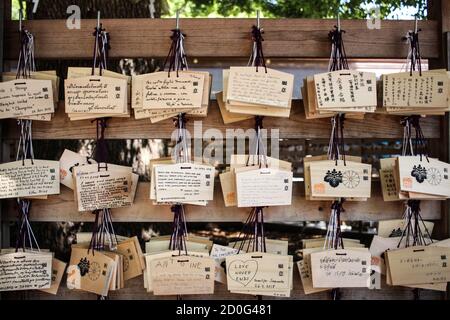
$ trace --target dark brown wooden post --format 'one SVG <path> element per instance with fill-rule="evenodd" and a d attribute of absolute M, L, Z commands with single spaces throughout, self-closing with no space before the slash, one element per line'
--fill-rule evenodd
<path fill-rule="evenodd" d="M 440 57 L 437 59 L 430 59 L 429 64 L 430 68 L 436 69 L 439 68 L 445 68 L 449 71 L 450 63 L 450 2 L 446 0 L 428 0 L 428 18 L 438 21 L 439 25 L 438 29 L 440 33 Z M 441 140 L 445 143 L 440 144 L 442 147 L 440 157 L 447 162 L 450 161 L 450 118 L 448 113 L 441 119 Z M 450 223 L 450 200 L 447 200 L 442 207 L 442 221 L 444 222 L 438 228 L 439 235 L 447 238 L 449 237 Z M 448 286 L 445 298 L 449 300 L 450 294 L 450 289 Z"/>
<path fill-rule="evenodd" d="M 6 2 L 11 2 L 9 1 L 1 1 L 0 4 L 0 74 L 3 70 L 3 42 L 4 36 L 3 38 L 4 26 L 4 18 L 6 15 L 5 6 L 7 7 L 5 3 Z M 0 249 L 1 249 L 3 245 L 2 232 L 3 227 L 2 216 L 2 201 L 0 201 Z M 2 136 L 3 138 L 2 129 L 2 123 L 0 123 L 0 159 L 2 159 L 2 153 L 3 145 Z M 2 297 L 0 293 L 0 301 Z"/>

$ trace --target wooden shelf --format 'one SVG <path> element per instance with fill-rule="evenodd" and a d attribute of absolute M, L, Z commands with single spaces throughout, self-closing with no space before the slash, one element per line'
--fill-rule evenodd
<path fill-rule="evenodd" d="M 266 222 L 288 222 L 329 220 L 331 201 L 305 201 L 304 196 L 304 183 L 294 183 L 293 198 L 292 205 L 288 206 L 269 207 L 264 210 L 264 218 Z M 69 188 L 61 185 L 61 195 L 51 196 L 46 200 L 33 200 L 33 205 L 30 217 L 31 221 L 94 221 L 94 215 L 89 212 L 78 212 L 73 193 Z M 359 220 L 374 221 L 386 219 L 401 218 L 403 211 L 403 202 L 383 202 L 379 182 L 374 182 L 372 186 L 372 196 L 368 201 L 360 202 L 348 202 L 344 204 L 345 211 L 342 215 L 342 220 Z M 138 186 L 135 201 L 131 207 L 112 209 L 114 222 L 168 222 L 174 218 L 169 206 L 153 205 L 149 197 L 149 182 L 141 182 Z M 225 207 L 220 184 L 216 181 L 214 200 L 209 202 L 207 207 L 186 205 L 186 219 L 190 222 L 244 222 L 248 215 L 250 208 Z M 441 218 L 441 201 L 421 201 L 421 214 L 424 219 L 436 220 Z M 17 215 L 16 203 L 13 199 L 5 203 L 4 219 L 10 221 L 16 221 Z"/>
<path fill-rule="evenodd" d="M 282 118 L 268 117 L 264 119 L 263 127 L 267 129 L 279 129 L 279 137 L 296 139 L 311 138 L 319 138 L 328 139 L 330 132 L 330 118 L 309 120 L 305 119 L 303 108 L 301 100 L 294 100 L 290 119 Z M 96 126 L 90 120 L 70 121 L 64 110 L 64 102 L 60 102 L 54 118 L 50 122 L 34 121 L 33 126 L 33 139 L 94 139 L 96 135 Z M 114 118 L 109 121 L 105 139 L 124 139 L 143 138 L 170 139 L 174 128 L 173 121 L 170 119 L 154 124 L 148 119 L 136 120 L 133 116 L 129 118 Z M 347 119 L 345 123 L 345 138 L 400 138 L 404 135 L 399 116 L 376 114 L 367 114 L 364 120 Z M 194 121 L 201 121 L 203 131 L 211 128 L 220 130 L 225 138 L 226 130 L 239 129 L 247 130 L 254 127 L 254 120 L 247 120 L 227 125 L 223 123 L 216 101 L 211 101 L 209 112 L 207 118 L 189 118 L 187 128 L 193 136 Z M 421 125 L 424 135 L 428 138 L 440 138 L 442 117 L 436 116 L 430 116 L 421 120 Z M 5 120 L 6 124 L 3 129 L 3 139 L 18 139 L 17 123 L 14 119 Z"/>

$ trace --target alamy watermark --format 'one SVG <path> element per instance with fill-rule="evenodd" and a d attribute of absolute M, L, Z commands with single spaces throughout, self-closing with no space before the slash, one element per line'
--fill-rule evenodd
<path fill-rule="evenodd" d="M 279 129 L 260 129 L 260 139 L 258 139 L 257 130 L 250 128 L 245 129 L 239 128 L 220 130 L 216 128 L 210 128 L 203 130 L 203 121 L 194 121 L 193 132 L 189 131 L 188 129 L 184 129 L 184 136 L 187 146 L 187 150 L 191 150 L 191 157 L 196 161 L 208 162 L 215 165 L 222 164 L 228 164 L 232 154 L 256 154 L 257 147 L 259 147 L 259 154 L 263 154 L 278 159 L 279 157 Z M 176 128 L 172 133 L 171 140 L 177 143 L 178 137 L 178 131 Z M 175 159 L 174 151 L 171 156 Z"/>

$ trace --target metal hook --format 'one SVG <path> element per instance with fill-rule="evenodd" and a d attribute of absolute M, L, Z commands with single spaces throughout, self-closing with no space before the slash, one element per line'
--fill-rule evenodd
<path fill-rule="evenodd" d="M 257 17 L 257 28 L 260 29 L 260 10 L 258 10 L 256 11 Z"/>
<path fill-rule="evenodd" d="M 176 10 L 176 29 L 179 30 L 179 14 L 180 10 L 178 10 L 180 9 Z"/>
<path fill-rule="evenodd" d="M 97 29 L 100 29 L 100 11 L 98 11 L 97 14 Z"/>

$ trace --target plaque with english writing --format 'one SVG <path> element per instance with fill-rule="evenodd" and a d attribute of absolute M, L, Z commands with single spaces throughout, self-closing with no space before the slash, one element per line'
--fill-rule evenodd
<path fill-rule="evenodd" d="M 31 116 L 36 116 L 53 113 L 54 111 L 54 100 L 51 80 L 19 79 L 9 81 L 0 83 L 0 119 L 9 118 L 13 118 Z"/>
<path fill-rule="evenodd" d="M 371 254 L 367 249 L 363 250 L 349 250 L 340 249 L 338 250 L 329 250 L 311 253 L 310 257 L 311 261 L 311 265 L 313 285 L 314 288 L 323 288 L 368 287 L 369 283 L 371 268 Z"/>
<path fill-rule="evenodd" d="M 0 164 L 0 199 L 11 198 L 39 196 L 57 194 L 59 194 L 60 190 L 59 165 L 59 161 L 39 160 L 35 160 L 27 159 L 23 161 L 17 161 Z"/>
<path fill-rule="evenodd" d="M 101 76 L 91 76 L 87 77 L 73 78 L 66 79 L 64 84 L 65 88 L 65 109 L 66 113 L 97 114 L 124 114 L 127 110 L 127 80 Z"/>

